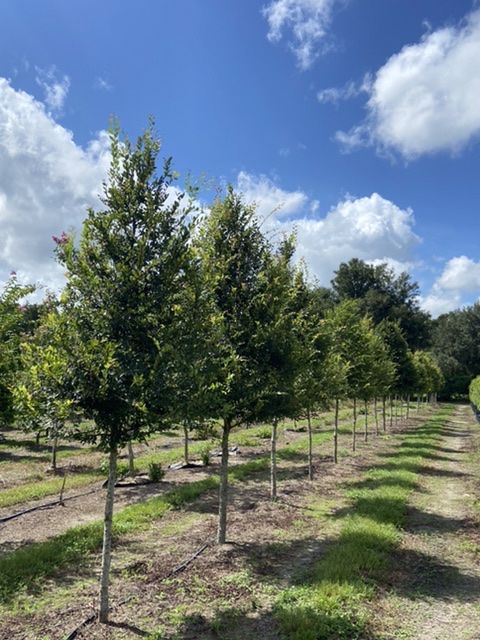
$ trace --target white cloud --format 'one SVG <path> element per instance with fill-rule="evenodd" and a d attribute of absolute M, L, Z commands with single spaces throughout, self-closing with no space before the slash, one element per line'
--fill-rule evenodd
<path fill-rule="evenodd" d="M 348 197 L 336 205 L 323 217 L 311 216 L 319 210 L 319 201 L 312 200 L 302 191 L 289 192 L 280 188 L 264 176 L 256 176 L 243 172 L 238 175 L 237 186 L 248 202 L 256 202 L 259 218 L 268 220 L 266 227 L 273 233 L 277 234 L 295 229 L 297 234 L 297 255 L 304 258 L 311 271 L 323 285 L 328 285 L 334 271 L 341 262 L 357 257 L 372 262 L 387 262 L 398 270 L 408 269 L 412 262 L 414 250 L 420 241 L 413 231 L 414 219 L 411 209 L 403 209 L 376 193 L 368 197 L 358 198 Z"/>
<path fill-rule="evenodd" d="M 57 116 L 61 114 L 67 97 L 70 86 L 70 78 L 66 75 L 59 79 L 56 67 L 52 66 L 47 70 L 36 67 L 36 82 L 44 90 L 44 101 L 50 112 Z"/>
<path fill-rule="evenodd" d="M 257 205 L 257 215 L 262 220 L 269 219 L 272 215 L 279 216 L 290 216 L 302 211 L 306 207 L 308 200 L 308 196 L 301 191 L 286 191 L 275 185 L 271 179 L 264 175 L 256 176 L 243 171 L 238 174 L 237 181 L 237 186 L 240 192 L 244 194 L 246 201 Z"/>
<path fill-rule="evenodd" d="M 371 85 L 367 107 L 368 114 L 365 121 L 346 132 L 338 132 L 336 138 L 347 149 L 363 145 L 373 145 L 380 149 L 397 151 L 407 159 L 442 151 L 457 153 L 480 134 L 480 11 L 473 11 L 460 25 L 447 27 L 425 34 L 417 44 L 407 45 L 398 53 L 394 55 L 377 71 Z"/>
<path fill-rule="evenodd" d="M 438 280 L 438 286 L 443 289 L 456 291 L 465 293 L 480 292 L 480 262 L 477 262 L 465 256 L 462 256 L 453 258 L 448 261 L 442 274 Z"/>
<path fill-rule="evenodd" d="M 445 313 L 459 307 L 472 301 L 472 294 L 475 299 L 480 299 L 480 261 L 476 262 L 466 256 L 461 256 L 452 258 L 446 262 L 443 271 L 434 283 L 430 292 L 422 301 L 422 306 L 432 313 L 434 317 L 442 313 Z"/>
<path fill-rule="evenodd" d="M 25 92 L 14 90 L 5 79 L 0 78 L 0 223 L 2 231 L 0 238 L 0 281 L 6 278 L 10 271 L 15 270 L 21 279 L 27 281 L 41 281 L 50 287 L 57 288 L 62 282 L 61 270 L 54 261 L 52 235 L 60 235 L 62 230 L 79 229 L 87 207 L 98 203 L 97 198 L 109 164 L 109 147 L 107 133 L 101 132 L 84 150 L 74 142 L 72 133 L 55 122 L 43 105 Z"/>
<path fill-rule="evenodd" d="M 328 32 L 332 17 L 333 8 L 340 0 L 273 0 L 263 8 L 263 14 L 267 20 L 269 28 L 268 39 L 273 42 L 281 41 L 285 31 L 291 31 L 289 46 L 295 55 L 300 69 L 305 70 L 309 68 L 320 54 L 327 48 Z"/>
<path fill-rule="evenodd" d="M 372 82 L 370 74 L 366 74 L 362 82 L 357 83 L 351 80 L 349 81 L 341 87 L 332 87 L 321 90 L 317 92 L 317 98 L 320 103 L 331 103 L 336 105 L 341 101 L 346 101 L 358 96 L 363 93 L 369 93 L 371 88 Z"/>
<path fill-rule="evenodd" d="M 110 82 L 104 78 L 100 76 L 98 76 L 95 81 L 94 86 L 98 89 L 105 91 L 111 91 L 113 87 Z"/>

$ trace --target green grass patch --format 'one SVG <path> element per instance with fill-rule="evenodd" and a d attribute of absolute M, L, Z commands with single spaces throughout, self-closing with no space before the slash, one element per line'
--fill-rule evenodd
<path fill-rule="evenodd" d="M 50 479 L 39 481 L 38 480 L 0 491 L 0 508 L 7 507 L 29 501 L 36 500 L 60 493 L 63 482 L 63 477 L 58 477 Z M 67 477 L 65 488 L 67 490 L 86 486 L 102 478 L 101 474 L 93 472 L 88 473 L 72 474 Z"/>
<path fill-rule="evenodd" d="M 275 605 L 275 614 L 287 640 L 352 640 L 370 637 L 368 630 L 368 613 L 366 605 L 375 593 L 375 580 L 385 568 L 389 555 L 398 544 L 400 537 L 399 529 L 403 521 L 410 493 L 416 488 L 416 476 L 424 463 L 425 452 L 439 438 L 438 434 L 453 407 L 429 419 L 422 427 L 403 439 L 402 444 L 412 452 L 408 459 L 402 455 L 393 462 L 392 468 L 371 469 L 364 476 L 361 482 L 351 484 L 345 492 L 350 504 L 332 517 L 340 518 L 341 526 L 338 536 L 302 583 L 291 587 L 282 592 Z"/>

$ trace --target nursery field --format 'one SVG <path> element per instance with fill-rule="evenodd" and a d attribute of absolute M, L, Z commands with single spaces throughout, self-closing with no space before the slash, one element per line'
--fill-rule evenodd
<path fill-rule="evenodd" d="M 145 473 L 153 461 L 167 471 L 160 481 L 137 486 L 126 478 L 116 492 L 110 623 L 102 626 L 95 621 L 105 492 L 103 454 L 87 446 L 60 444 L 57 474 L 54 478 L 46 470 L 49 460 L 48 446 L 14 430 L 6 431 L 0 450 L 0 589 L 1 639 L 56 640 L 72 638 L 226 639 L 247 638 L 310 640 L 342 638 L 382 640 L 452 638 L 475 639 L 480 627 L 480 546 L 478 496 L 480 482 L 478 426 L 467 405 L 422 405 L 418 413 L 413 404 L 409 415 L 376 434 L 375 421 L 371 416 L 367 443 L 359 432 L 356 453 L 351 452 L 351 407 L 345 402 L 340 411 L 339 460 L 334 465 L 332 453 L 332 413 L 318 414 L 313 421 L 314 479 L 307 479 L 307 437 L 304 422 L 282 422 L 278 430 L 278 500 L 269 500 L 269 427 L 261 425 L 232 432 L 227 545 L 216 546 L 219 470 L 218 441 L 191 440 L 190 460 L 207 460 L 210 464 L 167 470 L 169 464 L 183 459 L 182 433 L 172 430 L 146 444 L 134 445 L 136 471 Z M 64 504 L 56 503 L 65 477 Z M 127 467 L 125 456 L 118 467 Z"/>

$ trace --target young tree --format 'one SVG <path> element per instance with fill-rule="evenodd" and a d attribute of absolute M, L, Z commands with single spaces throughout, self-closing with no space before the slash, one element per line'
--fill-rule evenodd
<path fill-rule="evenodd" d="M 322 321 L 325 315 L 326 311 L 322 298 L 317 295 L 318 289 L 308 286 L 306 279 L 306 275 L 302 269 L 298 269 L 295 275 L 294 288 L 294 295 L 292 303 L 295 316 L 295 331 L 298 341 L 298 358 L 295 385 L 295 396 L 298 412 L 306 414 L 308 435 L 308 474 L 310 481 L 314 478 L 313 459 L 313 446 L 312 415 L 316 410 L 326 408 L 331 399 L 332 381 L 336 381 L 336 372 L 334 368 L 337 363 L 333 360 L 330 348 L 330 340 Z"/>
<path fill-rule="evenodd" d="M 353 400 L 352 450 L 356 450 L 357 400 L 365 396 L 368 384 L 367 378 L 370 364 L 368 349 L 371 324 L 366 318 L 362 317 L 358 303 L 353 300 L 345 300 L 328 313 L 326 317 L 330 330 L 335 337 L 335 349 L 343 363 L 348 363 L 346 378 L 347 387 L 344 393 Z"/>
<path fill-rule="evenodd" d="M 12 391 L 15 385 L 18 372 L 21 366 L 20 357 L 20 345 L 22 338 L 22 330 L 24 326 L 24 314 L 19 300 L 34 291 L 33 287 L 19 285 L 16 276 L 13 272 L 0 293 L 0 427 L 11 424 L 14 418 L 14 401 Z"/>
<path fill-rule="evenodd" d="M 175 298 L 182 289 L 189 238 L 189 228 L 184 222 L 189 209 L 184 207 L 184 195 L 169 188 L 174 178 L 169 160 L 159 176 L 156 167 L 159 145 L 151 125 L 135 144 L 121 139 L 117 127 L 110 132 L 112 160 L 102 199 L 104 208 L 98 211 L 89 209 L 78 247 L 66 233 L 56 239 L 58 259 L 66 268 L 67 285 L 62 296 L 62 327 L 72 394 L 87 417 L 93 419 L 96 428 L 88 432 L 79 429 L 77 437 L 98 443 L 109 455 L 109 470 L 105 508 L 99 614 L 100 622 L 107 622 L 109 607 L 108 591 L 111 556 L 113 504 L 118 449 L 133 440 L 141 438 L 157 426 L 159 418 L 169 414 L 171 403 L 169 377 L 173 364 L 171 336 L 175 318 Z"/>
<path fill-rule="evenodd" d="M 256 421 L 262 397 L 261 354 L 265 352 L 265 333 L 262 325 L 265 312 L 265 288 L 267 280 L 265 276 L 269 257 L 269 246 L 259 227 L 253 207 L 246 205 L 240 196 L 230 187 L 224 197 L 216 200 L 202 229 L 198 243 L 198 251 L 202 262 L 203 276 L 211 294 L 219 321 L 220 338 L 212 358 L 216 368 L 215 380 L 216 400 L 211 410 L 212 416 L 222 419 L 222 450 L 219 495 L 219 519 L 217 540 L 220 545 L 226 542 L 227 519 L 229 436 L 235 426 Z"/>
<path fill-rule="evenodd" d="M 299 361 L 298 337 L 295 331 L 296 314 L 292 304 L 295 293 L 293 285 L 294 272 L 292 262 L 295 246 L 293 237 L 286 237 L 275 252 L 270 250 L 262 277 L 265 281 L 263 298 L 260 302 L 264 309 L 258 335 L 259 350 L 258 354 L 259 376 L 261 382 L 261 392 L 258 402 L 258 420 L 272 422 L 271 441 L 271 471 L 270 493 L 272 501 L 277 499 L 277 470 L 276 459 L 277 427 L 279 420 L 288 417 L 294 417 L 296 408 L 295 403 L 294 385 Z"/>
<path fill-rule="evenodd" d="M 59 438 L 68 434 L 68 426 L 78 421 L 80 416 L 75 401 L 68 397 L 71 390 L 68 373 L 68 362 L 58 329 L 58 316 L 52 311 L 38 329 L 32 340 L 22 344 L 21 364 L 22 368 L 17 385 L 14 389 L 15 409 L 23 428 L 37 432 L 44 430 L 48 433 L 51 443 L 51 469 L 55 474 L 57 470 L 57 447 Z"/>

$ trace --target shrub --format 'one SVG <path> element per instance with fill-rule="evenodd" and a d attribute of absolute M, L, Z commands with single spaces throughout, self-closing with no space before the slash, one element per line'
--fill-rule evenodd
<path fill-rule="evenodd" d="M 148 473 L 149 477 L 152 482 L 160 482 L 164 476 L 165 472 L 162 468 L 160 463 L 150 462 L 148 469 Z"/>
<path fill-rule="evenodd" d="M 204 445 L 200 450 L 199 452 L 202 463 L 206 466 L 209 466 L 210 462 L 210 445 Z"/>

